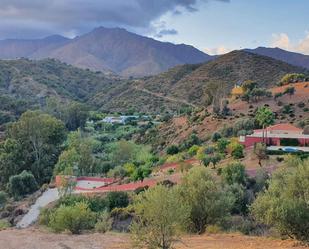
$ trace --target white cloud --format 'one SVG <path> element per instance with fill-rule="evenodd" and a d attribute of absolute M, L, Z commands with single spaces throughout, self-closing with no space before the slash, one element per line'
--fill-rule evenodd
<path fill-rule="evenodd" d="M 287 33 L 281 33 L 279 34 L 274 34 L 272 35 L 272 39 L 271 46 L 274 47 L 278 47 L 287 50 L 295 52 L 297 52 L 309 55 L 309 33 L 307 33 L 305 37 L 302 39 L 295 43 L 292 42 Z"/>
<path fill-rule="evenodd" d="M 227 48 L 224 46 L 218 46 L 220 47 L 212 48 L 205 48 L 204 51 L 205 52 L 210 55 L 218 55 L 225 54 L 233 50 L 228 48 Z"/>

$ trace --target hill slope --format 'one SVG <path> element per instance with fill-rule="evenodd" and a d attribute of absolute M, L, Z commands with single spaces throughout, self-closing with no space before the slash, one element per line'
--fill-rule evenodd
<path fill-rule="evenodd" d="M 309 55 L 305 55 L 298 53 L 288 51 L 278 48 L 273 48 L 259 47 L 255 49 L 246 49 L 246 51 L 270 57 L 279 60 L 286 62 L 292 65 L 303 67 L 309 69 Z"/>
<path fill-rule="evenodd" d="M 298 67 L 267 57 L 243 51 L 233 51 L 214 60 L 203 64 L 178 66 L 166 72 L 153 77 L 149 77 L 124 84 L 118 87 L 113 88 L 111 91 L 98 93 L 91 101 L 99 107 L 104 109 L 120 111 L 130 108 L 141 111 L 149 111 L 158 112 L 174 110 L 178 110 L 182 106 L 204 106 L 209 104 L 214 88 L 220 87 L 227 95 L 235 83 L 250 79 L 257 82 L 261 87 L 270 87 L 275 85 L 285 74 L 295 72 L 305 72 L 303 68 Z"/>
<path fill-rule="evenodd" d="M 164 71 L 179 64 L 196 63 L 204 62 L 210 60 L 212 57 L 202 52 L 191 46 L 182 44 L 178 45 L 162 42 L 135 34 L 119 28 L 106 28 L 100 27 L 86 34 L 71 40 L 59 37 L 52 42 L 52 39 L 48 38 L 40 40 L 10 40 L 0 41 L 0 57 L 5 59 L 9 58 L 24 57 L 36 59 L 50 58 L 54 58 L 81 68 L 86 68 L 108 72 L 112 71 L 125 76 L 138 76 L 153 75 Z"/>
<path fill-rule="evenodd" d="M 97 73 L 73 67 L 52 59 L 48 59 L 40 61 L 33 61 L 25 59 L 18 60 L 0 61 L 0 120 L 6 117 L 18 115 L 28 108 L 32 108 L 44 104 L 46 98 L 53 96 L 59 99 L 67 99 L 85 102 L 97 92 L 104 90 L 106 91 L 121 82 L 117 77 L 107 77 L 101 73 Z"/>

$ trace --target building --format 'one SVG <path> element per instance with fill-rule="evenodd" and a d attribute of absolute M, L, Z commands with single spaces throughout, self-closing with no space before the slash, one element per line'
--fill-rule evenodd
<path fill-rule="evenodd" d="M 292 146 L 301 147 L 309 147 L 309 134 L 304 134 L 302 129 L 299 128 L 287 123 L 283 124 L 279 124 L 267 127 L 268 128 L 262 129 L 254 130 L 252 134 L 244 136 L 240 136 L 239 141 L 242 144 L 246 147 L 254 146 L 254 144 L 262 142 L 269 146 L 274 146 L 279 147 L 283 146 L 287 146 L 287 144 L 291 144 Z"/>

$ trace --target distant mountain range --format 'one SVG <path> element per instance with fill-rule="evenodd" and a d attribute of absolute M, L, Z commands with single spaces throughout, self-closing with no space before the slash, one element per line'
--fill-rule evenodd
<path fill-rule="evenodd" d="M 255 49 L 245 49 L 245 51 L 246 51 L 270 57 L 279 60 L 286 62 L 292 65 L 303 67 L 309 69 L 309 57 L 308 55 L 304 55 L 299 53 L 291 52 L 278 48 L 273 48 L 259 47 Z"/>
<path fill-rule="evenodd" d="M 100 27 L 84 35 L 71 39 L 56 35 L 42 39 L 32 40 L 6 40 L 0 41 L 0 59 L 14 59 L 24 57 L 35 59 L 54 58 L 72 65 L 82 68 L 88 68 L 95 71 L 112 72 L 125 76 L 138 76 L 153 75 L 167 70 L 170 68 L 180 64 L 191 64 L 209 61 L 212 57 L 191 46 L 182 44 L 178 45 L 170 43 L 162 42 L 135 34 L 119 28 L 106 28 Z"/>
<path fill-rule="evenodd" d="M 120 28 L 109 28 L 99 27 L 88 33 L 73 39 L 69 39 L 59 35 L 55 35 L 40 39 L 25 40 L 21 39 L 10 39 L 0 41 L 0 59 L 13 59 L 25 57 L 32 59 L 37 59 L 54 58 L 66 63 L 82 68 L 87 68 L 91 70 L 117 74 L 127 77 L 132 76 L 137 77 L 153 75 L 164 72 L 173 67 L 178 65 L 204 63 L 215 59 L 220 56 L 211 56 L 191 46 L 183 44 L 177 45 L 166 42 L 162 42 L 132 33 Z M 268 48 L 260 47 L 255 49 L 245 49 L 245 51 L 262 55 L 286 62 L 292 65 L 300 66 L 309 69 L 309 56 L 297 53 L 287 51 L 277 48 Z"/>

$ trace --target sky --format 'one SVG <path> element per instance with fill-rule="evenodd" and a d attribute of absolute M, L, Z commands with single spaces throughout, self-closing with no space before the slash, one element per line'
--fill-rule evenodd
<path fill-rule="evenodd" d="M 248 48 L 254 48 L 259 46 L 276 47 L 309 55 L 309 20 L 308 16 L 309 0 L 0 0 L 0 39 L 15 38 L 32 39 L 57 34 L 72 38 L 90 31 L 98 26 L 113 27 L 121 27 L 133 32 L 160 40 L 176 43 L 183 43 L 192 45 L 209 54 L 221 54 L 235 49 Z"/>

